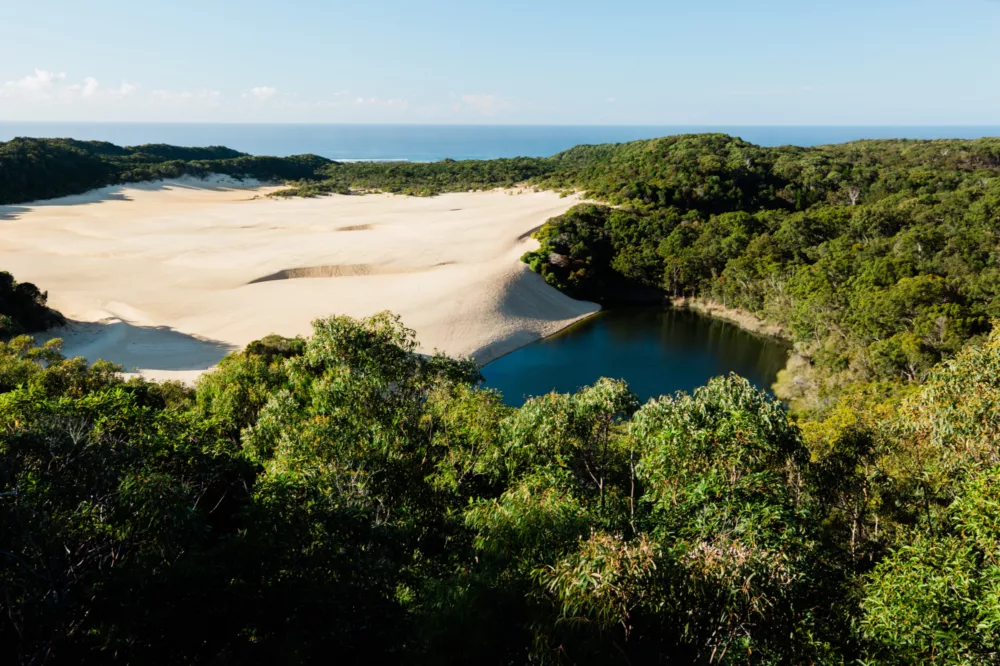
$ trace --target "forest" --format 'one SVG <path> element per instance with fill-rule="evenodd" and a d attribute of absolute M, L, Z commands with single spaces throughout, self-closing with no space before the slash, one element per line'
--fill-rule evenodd
<path fill-rule="evenodd" d="M 158 144 L 123 148 L 107 142 L 60 139 L 16 138 L 7 142 L 0 142 L 0 205 L 14 204 L 78 194 L 105 186 L 187 176 L 204 177 L 213 174 L 222 174 L 240 178 L 253 178 L 264 181 L 298 181 L 317 177 L 317 171 L 331 162 L 314 154 L 282 158 L 253 156 L 223 147 L 187 148 Z"/>
<path fill-rule="evenodd" d="M 37 348 L 25 335 L 0 346 L 0 581 L 4 610 L 0 626 L 0 659 L 9 664 L 173 663 L 702 664 L 994 663 L 1000 649 L 1000 469 L 995 440 L 1000 429 L 1000 337 L 992 336 L 933 369 L 909 395 L 892 403 L 860 400 L 822 422 L 795 423 L 782 404 L 735 376 L 721 377 L 688 395 L 665 396 L 641 406 L 625 384 L 605 379 L 572 395 L 544 395 L 515 410 L 478 384 L 478 370 L 468 362 L 414 354 L 414 334 L 387 312 L 367 320 L 319 319 L 309 339 L 266 338 L 227 358 L 193 388 L 124 378 L 112 364 L 62 358 L 57 339 Z"/>
<path fill-rule="evenodd" d="M 982 340 L 1000 313 L 1000 267 L 997 242 L 1000 226 L 1000 141 L 869 141 L 815 148 L 764 149 L 721 135 L 671 138 L 616 147 L 575 148 L 559 158 L 574 165 L 542 182 L 543 186 L 584 189 L 590 198 L 613 205 L 582 205 L 550 221 L 535 234 L 542 246 L 523 259 L 549 283 L 577 297 L 613 303 L 624 295 L 651 292 L 665 297 L 707 299 L 781 326 L 798 348 L 797 363 L 786 372 L 778 393 L 803 409 L 823 409 L 849 387 L 881 381 L 896 383 L 922 379 L 936 363 L 953 356 L 967 343 Z"/>
<path fill-rule="evenodd" d="M 517 184 L 586 194 L 590 201 L 541 226 L 525 262 L 559 290 L 610 305 L 634 299 L 716 302 L 780 326 L 797 351 L 771 396 L 736 376 L 719 377 L 700 389 L 640 403 L 623 382 L 604 379 L 574 394 L 539 396 L 519 408 L 508 407 L 468 361 L 416 354 L 415 334 L 389 312 L 365 320 L 319 319 L 310 338 L 267 337 L 228 357 L 193 388 L 129 377 L 109 363 L 63 358 L 58 339 L 39 346 L 25 334 L 59 323 L 40 290 L 1 273 L 0 425 L 0 657 L 4 663 L 158 663 L 823 664 L 997 663 L 1000 653 L 1000 334 L 991 323 L 1000 317 L 1000 141 L 868 141 L 814 148 L 763 148 L 723 135 L 691 135 L 609 146 L 582 146 L 550 158 L 422 164 L 347 164 L 306 157 L 269 162 L 223 149 L 131 148 L 54 141 L 0 145 L 0 186 L 8 200 L 154 174 L 160 170 L 291 169 L 289 196 L 386 191 L 423 195 Z M 50 182 L 3 180 L 10 154 L 58 175 Z"/>

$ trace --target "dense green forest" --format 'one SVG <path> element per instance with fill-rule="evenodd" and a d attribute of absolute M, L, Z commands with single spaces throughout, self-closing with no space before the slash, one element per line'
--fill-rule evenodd
<path fill-rule="evenodd" d="M 993 663 L 1000 654 L 1000 462 L 1000 336 L 967 348 L 892 404 L 862 399 L 823 422 L 796 426 L 781 405 L 737 377 L 720 378 L 695 391 L 639 404 L 625 384 L 604 379 L 574 395 L 548 395 L 511 409 L 494 392 L 477 388 L 477 370 L 467 363 L 415 354 L 412 333 L 387 313 L 360 322 L 341 317 L 318 321 L 310 339 L 267 338 L 228 358 L 193 389 L 122 378 L 111 364 L 62 359 L 57 340 L 37 348 L 24 336 L 0 346 L 0 659 L 10 664 L 179 663 L 687 664 L 832 664 Z"/>
<path fill-rule="evenodd" d="M 185 176 L 203 177 L 214 173 L 270 181 L 300 180 L 316 178 L 318 170 L 329 164 L 329 160 L 312 155 L 281 158 L 252 156 L 223 147 L 185 148 L 158 144 L 124 148 L 106 142 L 51 139 L 16 138 L 8 142 L 0 142 L 0 205 L 25 202 L 82 193 L 103 186 Z"/>
<path fill-rule="evenodd" d="M 830 664 L 997 663 L 1000 657 L 1000 330 L 1000 141 L 869 141 L 813 148 L 764 148 L 722 135 L 694 135 L 616 145 L 579 147 L 550 158 L 417 164 L 337 163 L 315 158 L 255 158 L 222 148 L 120 147 L 87 142 L 18 140 L 0 145 L 0 201 L 22 201 L 163 175 L 226 173 L 290 182 L 289 194 L 357 193 L 376 190 L 425 195 L 517 184 L 586 193 L 590 199 L 536 231 L 541 247 L 523 259 L 559 290 L 610 304 L 625 300 L 707 299 L 781 326 L 798 351 L 776 388 L 784 404 L 733 376 L 641 405 L 625 384 L 605 379 L 572 395 L 541 396 L 513 409 L 481 384 L 469 362 L 416 355 L 413 334 L 391 315 L 319 320 L 310 339 L 266 338 L 227 358 L 193 388 L 126 378 L 109 363 L 62 358 L 57 340 L 38 347 L 20 333 L 59 323 L 39 289 L 1 273 L 0 448 L 0 659 L 5 663 L 145 663 Z"/>
<path fill-rule="evenodd" d="M 787 373 L 778 391 L 801 408 L 824 408 L 847 386 L 879 380 L 903 381 L 923 378 L 932 366 L 989 332 L 991 320 L 1000 316 L 1000 140 L 954 141 L 867 141 L 814 148 L 762 148 L 722 135 L 674 137 L 619 146 L 580 147 L 556 157 L 565 165 L 537 182 L 544 187 L 585 190 L 588 196 L 613 205 L 582 205 L 550 221 L 535 234 L 542 246 L 524 259 L 551 284 L 578 297 L 610 302 L 638 292 L 704 298 L 754 314 L 781 327 L 797 343 L 801 362 Z"/>

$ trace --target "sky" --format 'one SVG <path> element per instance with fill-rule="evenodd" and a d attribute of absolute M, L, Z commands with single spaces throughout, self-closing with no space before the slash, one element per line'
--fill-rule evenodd
<path fill-rule="evenodd" d="M 168 0 L 0 0 L 0 121 L 271 122 L 498 124 L 720 125 L 1000 125 L 1000 0 L 323 0 Z"/>

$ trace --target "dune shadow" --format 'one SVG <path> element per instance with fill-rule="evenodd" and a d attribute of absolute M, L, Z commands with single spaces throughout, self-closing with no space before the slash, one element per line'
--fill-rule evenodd
<path fill-rule="evenodd" d="M 184 333 L 166 326 L 141 326 L 115 319 L 101 322 L 87 322 L 71 321 L 67 325 L 47 332 L 41 339 L 63 338 L 63 354 L 67 357 L 83 357 L 92 362 L 102 359 L 121 365 L 128 371 L 135 369 L 148 370 L 177 371 L 206 370 L 215 366 L 228 354 L 239 349 L 236 345 Z"/>
<path fill-rule="evenodd" d="M 340 264 L 336 265 L 328 265 L 292 268 L 282 270 L 254 279 L 247 283 L 249 285 L 272 281 L 311 278 L 329 278 L 366 276 L 379 272 L 377 268 L 367 264 Z"/>
<path fill-rule="evenodd" d="M 498 311 L 507 317 L 515 319 L 529 319 L 541 321 L 561 321 L 578 317 L 598 311 L 599 307 L 595 304 L 570 298 L 546 283 L 543 277 L 524 268 L 515 278 L 504 285 L 500 295 Z"/>
<path fill-rule="evenodd" d="M 111 201 L 131 201 L 134 199 L 126 194 L 126 190 L 137 190 L 147 192 L 154 192 L 170 190 L 208 191 L 217 192 L 244 190 L 269 184 L 255 181 L 247 182 L 234 178 L 213 176 L 203 179 L 193 176 L 186 176 L 180 178 L 119 184 L 107 186 L 79 193 L 54 198 L 11 205 L 0 206 L 0 220 L 15 219 L 32 209 L 54 206 L 72 206 L 101 203 Z"/>
<path fill-rule="evenodd" d="M 532 235 L 543 227 L 545 223 L 538 225 L 527 231 L 521 234 L 517 237 L 517 241 L 522 241 L 532 237 Z"/>
<path fill-rule="evenodd" d="M 5 205 L 0 207 L 0 221 L 16 220 L 22 215 L 30 209 L 23 206 L 13 205 Z"/>
<path fill-rule="evenodd" d="M 430 271 L 440 267 L 452 265 L 457 262 L 451 261 L 444 261 L 433 265 L 408 268 L 370 264 L 342 264 L 289 268 L 256 278 L 245 284 L 250 285 L 273 281 L 314 278 L 329 278 L 362 277 L 376 275 L 412 274 Z"/>

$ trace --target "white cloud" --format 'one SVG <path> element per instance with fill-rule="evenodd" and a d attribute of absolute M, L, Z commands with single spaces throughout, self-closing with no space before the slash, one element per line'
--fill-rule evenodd
<path fill-rule="evenodd" d="M 35 69 L 34 74 L 25 77 L 17 81 L 6 84 L 11 85 L 24 90 L 35 91 L 48 90 L 52 88 L 57 82 L 65 80 L 66 76 L 65 72 L 56 73 L 44 70 Z"/>
<path fill-rule="evenodd" d="M 81 82 L 73 83 L 69 82 L 65 73 L 36 69 L 33 74 L 0 84 L 0 97 L 10 98 L 29 103 L 44 103 L 57 102 L 65 104 L 83 99 L 92 100 L 116 94 L 129 95 L 136 87 L 124 82 L 119 90 L 105 90 L 95 77 L 89 76 L 83 78 Z"/>
<path fill-rule="evenodd" d="M 85 98 L 93 97 L 100 89 L 100 85 L 96 78 L 90 77 L 85 77 L 83 85 L 81 89 L 81 95 Z"/>
<path fill-rule="evenodd" d="M 403 98 L 382 90 L 384 96 L 345 87 L 322 91 L 288 91 L 267 84 L 239 89 L 212 89 L 155 87 L 155 82 L 143 85 L 115 77 L 113 72 L 97 72 L 98 76 L 85 76 L 48 69 L 34 69 L 29 75 L 7 81 L 0 80 L 0 116 L 15 118 L 133 120 L 145 119 L 228 120 L 299 120 L 337 122 L 382 121 L 388 122 L 462 120 L 474 121 L 478 118 L 501 119 L 513 113 L 523 114 L 527 107 L 500 95 L 483 93 L 453 94 L 444 99 Z"/>
<path fill-rule="evenodd" d="M 35 69 L 34 73 L 17 80 L 5 82 L 0 88 L 0 95 L 11 97 L 21 96 L 34 97 L 45 97 L 60 83 L 67 78 L 64 72 L 57 73 L 45 70 Z"/>
<path fill-rule="evenodd" d="M 249 91 L 250 95 L 259 101 L 266 101 L 276 96 L 278 92 L 276 88 L 268 86 L 259 86 L 253 88 Z"/>
<path fill-rule="evenodd" d="M 503 98 L 493 94 L 466 94 L 460 97 L 463 104 L 475 110 L 485 116 L 491 116 L 499 111 L 512 108 L 509 100 Z"/>

